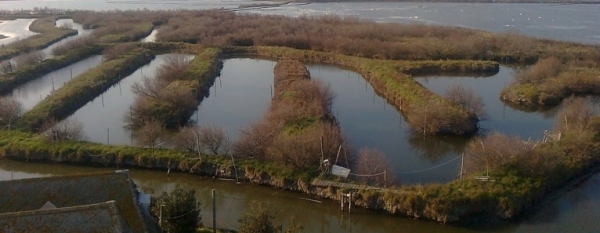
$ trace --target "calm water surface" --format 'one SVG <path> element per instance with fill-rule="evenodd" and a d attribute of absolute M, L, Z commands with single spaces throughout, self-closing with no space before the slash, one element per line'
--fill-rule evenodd
<path fill-rule="evenodd" d="M 71 26 L 71 28 L 78 31 L 78 34 L 73 36 L 68 37 L 58 42 L 53 44 L 42 50 L 42 52 L 46 55 L 46 59 L 47 58 L 53 57 L 52 52 L 52 50 L 56 47 L 73 40 L 89 35 L 94 30 L 90 29 L 84 29 L 82 25 L 78 23 L 74 23 L 72 19 L 58 19 L 60 20 L 56 20 L 56 27 L 60 27 L 66 24 Z"/>
<path fill-rule="evenodd" d="M 164 63 L 165 59 L 172 54 L 166 54 L 162 55 L 157 55 L 153 61 L 137 70 L 132 74 L 126 77 L 102 94 L 86 104 L 86 105 L 75 112 L 69 119 L 83 123 L 83 131 L 88 141 L 106 144 L 115 144 L 128 145 L 132 144 L 132 140 L 130 132 L 124 128 L 125 124 L 124 120 L 130 112 L 130 106 L 135 102 L 135 96 L 130 87 L 135 83 L 141 81 L 144 76 L 153 78 L 157 68 Z M 190 59 L 194 58 L 190 55 Z"/>
<path fill-rule="evenodd" d="M 237 185 L 233 182 L 219 181 L 182 174 L 173 173 L 169 176 L 162 172 L 134 169 L 129 171 L 137 185 L 146 192 L 156 195 L 173 189 L 177 183 L 196 190 L 196 197 L 201 203 L 203 222 L 208 227 L 212 222 L 211 189 L 217 189 L 217 227 L 236 228 L 240 225 L 236 222 L 247 209 L 251 201 L 258 201 L 270 203 L 278 213 L 275 221 L 280 222 L 287 226 L 289 220 L 293 215 L 305 228 L 304 232 L 335 233 L 361 232 L 386 233 L 406 232 L 439 233 L 464 233 L 479 232 L 502 233 L 524 233 L 537 232 L 554 233 L 577 232 L 587 233 L 600 232 L 600 226 L 597 221 L 597 211 L 600 207 L 600 175 L 595 176 L 577 188 L 567 193 L 562 197 L 546 206 L 529 218 L 519 223 L 509 224 L 495 228 L 478 228 L 474 229 L 445 226 L 435 223 L 402 218 L 354 208 L 352 214 L 339 211 L 339 205 L 326 200 L 318 200 L 323 203 L 317 203 L 300 199 L 307 197 L 302 195 L 272 188 L 246 184 Z M 2 159 L 0 163 L 0 180 L 18 179 L 111 170 L 103 168 L 92 168 L 53 164 L 37 164 L 12 161 Z"/>
<path fill-rule="evenodd" d="M 210 90 L 210 95 L 204 99 L 190 120 L 201 126 L 214 126 L 221 127 L 229 136 L 232 141 L 238 140 L 240 131 L 244 129 L 253 123 L 258 122 L 267 111 L 270 105 L 271 95 L 271 90 L 274 78 L 273 69 L 276 63 L 272 61 L 240 58 L 242 59 L 229 59 L 224 61 L 220 76 L 218 77 Z"/>
<path fill-rule="evenodd" d="M 8 38 L 0 39 L 0 45 L 5 45 L 16 41 L 21 40 L 33 35 L 38 34 L 29 30 L 30 24 L 36 19 L 16 19 L 14 20 L 0 21 L 0 34 Z M 3 9 L 3 6 L 0 6 L 0 9 Z"/>
<path fill-rule="evenodd" d="M 55 90 L 57 90 L 73 78 L 99 65 L 102 61 L 102 56 L 98 55 L 95 55 L 66 67 L 54 71 L 19 86 L 12 91 L 12 96 L 21 102 L 25 111 L 29 110 L 39 103 L 44 98 L 49 95 Z"/>
<path fill-rule="evenodd" d="M 181 174 L 168 177 L 159 172 L 132 170 L 132 176 L 141 186 L 156 192 L 171 189 L 176 181 L 195 188 L 202 203 L 209 203 L 210 188 L 217 188 L 222 198 L 217 203 L 222 218 L 218 219 L 219 226 L 236 228 L 239 216 L 247 207 L 249 200 L 259 200 L 271 202 L 280 214 L 278 220 L 287 219 L 294 214 L 302 223 L 308 232 L 396 232 L 400 229 L 407 232 L 508 232 L 600 232 L 600 224 L 596 221 L 600 213 L 600 175 L 596 175 L 522 222 L 503 226 L 497 229 L 465 229 L 377 214 L 362 210 L 350 215 L 339 212 L 337 205 L 326 201 L 320 204 L 298 200 L 298 195 L 269 188 L 246 185 L 241 186 L 225 182 L 217 182 Z M 503 32 L 516 32 L 532 36 L 596 44 L 600 43 L 600 22 L 596 19 L 600 12 L 600 5 L 514 4 L 397 3 L 323 3 L 305 5 L 291 4 L 281 7 L 243 11 L 294 16 L 335 14 L 387 22 L 439 24 Z M 373 93 L 372 88 L 355 73 L 329 66 L 310 65 L 312 76 L 329 82 L 337 96 L 334 105 L 334 113 L 338 118 L 345 133 L 357 148 L 365 146 L 376 148 L 388 154 L 389 162 L 394 165 L 401 181 L 408 182 L 446 181 L 452 179 L 458 167 L 456 156 L 461 153 L 464 142 L 451 138 L 424 138 L 409 132 L 400 114 L 384 100 Z M 210 97 L 204 100 L 197 116 L 192 116 L 202 125 L 221 125 L 233 138 L 240 129 L 261 118 L 269 104 L 273 62 L 247 59 L 226 60 L 222 76 L 214 83 Z M 511 68 L 503 67 L 496 76 L 478 78 L 436 77 L 416 78 L 418 82 L 437 93 L 443 93 L 447 87 L 459 83 L 472 87 L 484 97 L 490 119 L 480 124 L 487 131 L 498 131 L 527 138 L 540 139 L 542 129 L 552 128 L 554 111 L 526 113 L 506 106 L 498 100 L 498 93 L 510 79 Z M 100 1 L 75 1 L 4 1 L 0 9 L 27 9 L 44 6 L 59 8 L 99 10 L 118 9 L 178 9 L 235 8 L 246 1 Z M 92 171 L 96 169 L 55 165 L 36 165 L 0 160 L 0 179 L 6 179 L 19 178 Z M 99 112 L 110 113 L 115 121 L 109 123 L 111 143 L 122 123 L 122 117 L 129 107 L 120 103 L 122 110 L 100 110 L 100 106 L 86 117 L 96 121 L 84 125 L 96 125 Z M 125 98 L 113 92 L 93 101 L 98 105 L 104 99 L 105 106 L 108 102 L 125 102 Z M 99 137 L 88 135 L 91 141 L 106 142 L 106 126 L 90 130 Z M 209 206 L 204 205 L 204 224 L 210 223 Z M 244 112 L 229 112 L 234 109 L 244 109 Z M 128 144 L 130 139 L 124 136 L 123 143 Z M 121 84 L 121 92 L 127 89 Z"/>

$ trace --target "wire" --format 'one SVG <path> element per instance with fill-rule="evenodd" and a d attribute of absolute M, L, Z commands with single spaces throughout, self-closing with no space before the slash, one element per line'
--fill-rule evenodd
<path fill-rule="evenodd" d="M 380 173 L 367 175 L 361 174 L 349 173 L 349 175 L 351 175 L 359 177 L 370 177 L 384 175 L 386 173 L 385 171 Z"/>
<path fill-rule="evenodd" d="M 169 218 L 165 218 L 165 220 L 172 220 L 176 219 L 181 218 L 187 215 L 197 211 L 201 211 L 201 210 L 199 207 L 198 209 L 194 209 L 184 214 L 174 217 Z"/>
<path fill-rule="evenodd" d="M 403 172 L 398 172 L 395 174 L 400 174 L 417 173 L 432 170 L 439 167 L 446 165 L 462 157 L 463 156 L 457 156 L 457 157 L 444 163 L 428 168 L 424 169 L 411 171 Z"/>

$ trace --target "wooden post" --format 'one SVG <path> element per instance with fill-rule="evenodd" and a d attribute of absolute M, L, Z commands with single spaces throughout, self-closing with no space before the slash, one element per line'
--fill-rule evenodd
<path fill-rule="evenodd" d="M 213 233 L 216 233 L 216 207 L 215 194 L 216 190 L 214 189 L 212 189 L 211 193 L 213 205 Z"/>
<path fill-rule="evenodd" d="M 324 154 L 323 139 L 323 138 L 321 135 L 320 140 L 321 155 L 320 166 L 320 167 L 323 172 L 323 168 Z"/>
<path fill-rule="evenodd" d="M 341 210 L 343 213 L 344 209 L 344 199 L 345 197 L 343 193 L 340 193 L 340 202 Z"/>
<path fill-rule="evenodd" d="M 352 199 L 353 194 L 351 191 L 348 195 L 349 200 L 348 203 L 348 209 L 349 213 L 351 213 Z"/>
<path fill-rule="evenodd" d="M 459 177 L 461 179 L 463 178 L 463 174 L 464 162 L 464 154 L 465 156 L 464 152 L 461 156 L 461 165 Z"/>
<path fill-rule="evenodd" d="M 342 145 L 340 145 L 338 151 L 334 165 L 336 165 L 338 161 L 339 156 L 341 151 Z"/>

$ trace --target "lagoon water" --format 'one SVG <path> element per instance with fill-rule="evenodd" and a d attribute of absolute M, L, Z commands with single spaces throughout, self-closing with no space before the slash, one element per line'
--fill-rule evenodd
<path fill-rule="evenodd" d="M 36 19 L 17 19 L 13 20 L 8 20 L 4 21 L 0 20 L 0 35 L 2 35 L 6 38 L 0 40 L 0 45 L 4 45 L 9 44 L 36 34 L 38 34 L 29 30 L 29 25 Z"/>
<path fill-rule="evenodd" d="M 11 96 L 22 103 L 24 111 L 29 110 L 39 103 L 44 98 L 60 88 L 66 83 L 77 76 L 97 66 L 102 62 L 102 56 L 98 55 L 95 55 L 63 68 L 51 72 L 19 86 L 14 89 Z"/>
<path fill-rule="evenodd" d="M 407 232 L 519 232 L 600 232 L 600 225 L 596 222 L 600 212 L 600 175 L 596 175 L 520 222 L 482 229 L 458 228 L 359 210 L 350 215 L 340 212 L 336 204 L 326 201 L 321 204 L 300 201 L 297 194 L 269 188 L 218 182 L 182 174 L 173 174 L 169 177 L 159 172 L 132 170 L 133 177 L 142 187 L 157 192 L 173 188 L 176 181 L 198 190 L 198 197 L 203 204 L 204 223 L 208 224 L 211 220 L 208 203 L 210 188 L 218 189 L 222 198 L 218 203 L 220 227 L 237 227 L 237 220 L 252 199 L 272 203 L 279 214 L 277 220 L 285 222 L 294 214 L 308 232 L 396 232 L 400 229 Z M 532 36 L 586 43 L 600 44 L 600 5 L 520 4 L 391 3 L 320 3 L 316 4 L 289 4 L 279 7 L 258 9 L 238 10 L 244 12 L 293 16 L 334 14 L 386 22 L 437 24 L 466 27 L 499 32 L 515 32 Z M 346 134 L 356 147 L 374 147 L 389 154 L 389 162 L 395 166 L 401 182 L 442 182 L 452 179 L 458 168 L 457 158 L 465 142 L 451 138 L 424 138 L 409 132 L 400 114 L 380 97 L 374 94 L 371 87 L 355 73 L 327 65 L 309 65 L 312 76 L 329 83 L 337 96 L 333 110 Z M 201 104 L 199 115 L 191 117 L 201 124 L 222 124 L 230 135 L 235 135 L 237 130 L 261 117 L 268 107 L 273 62 L 248 59 L 226 59 L 222 75 L 211 88 L 211 95 Z M 552 127 L 554 111 L 528 112 L 505 106 L 498 99 L 499 90 L 510 80 L 511 69 L 503 66 L 499 73 L 490 77 L 420 77 L 415 80 L 436 93 L 443 93 L 448 86 L 458 82 L 472 87 L 483 96 L 490 119 L 480 124 L 487 132 L 497 130 L 508 134 L 537 139 L 541 138 L 541 130 Z M 217 8 L 234 9 L 251 1 L 112 1 L 96 0 L 48 1 L 3 1 L 0 10 L 40 7 L 98 10 L 127 9 L 196 9 Z M 96 169 L 58 165 L 39 165 L 0 160 L 0 179 L 32 177 L 92 171 Z M 92 130 L 99 137 L 91 141 L 106 142 L 106 126 L 98 124 L 100 128 Z M 94 100 L 97 106 L 100 102 L 99 98 L 117 98 L 109 102 L 122 102 L 114 86 L 112 94 L 108 92 Z M 119 122 L 106 123 L 118 128 L 128 107 L 124 110 L 110 111 Z M 232 113 L 218 104 L 233 109 L 240 104 L 249 107 L 244 113 Z M 110 128 L 111 142 L 117 139 Z M 236 125 L 228 122 L 229 118 L 234 122 L 246 122 Z M 229 79 L 228 73 L 241 76 Z M 123 144 L 128 144 L 129 138 L 125 136 Z M 91 112 L 90 119 L 98 119 Z M 243 96 L 250 92 L 250 98 Z"/>

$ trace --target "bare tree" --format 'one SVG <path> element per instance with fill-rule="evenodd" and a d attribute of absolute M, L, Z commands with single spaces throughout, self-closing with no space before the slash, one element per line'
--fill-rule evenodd
<path fill-rule="evenodd" d="M 467 145 L 465 161 L 466 173 L 471 174 L 484 172 L 498 168 L 510 163 L 519 163 L 526 155 L 531 153 L 536 143 L 525 143 L 520 137 L 511 137 L 498 133 L 494 133 L 483 138 L 475 138 Z"/>
<path fill-rule="evenodd" d="M 591 130 L 592 121 L 597 114 L 595 107 L 588 101 L 584 98 L 571 97 L 564 100 L 560 111 L 557 115 L 557 119 L 556 128 L 561 131 L 583 132 Z"/>
<path fill-rule="evenodd" d="M 183 78 L 187 69 L 189 66 L 191 61 L 187 55 L 181 54 L 173 54 L 175 55 L 170 55 L 166 57 L 164 62 L 156 71 L 156 78 L 164 82 L 169 83 L 175 80 Z"/>
<path fill-rule="evenodd" d="M 473 114 L 475 114 L 480 120 L 485 118 L 486 114 L 484 108 L 485 105 L 481 96 L 475 94 L 475 91 L 471 88 L 465 87 L 461 84 L 457 84 L 446 90 L 446 95 L 445 93 L 446 98 L 458 105 L 466 109 Z"/>
<path fill-rule="evenodd" d="M 140 128 L 134 132 L 134 139 L 136 144 L 141 146 L 145 146 L 153 149 L 162 143 L 162 139 L 164 135 L 165 130 L 160 122 L 154 120 L 150 120 Z"/>
<path fill-rule="evenodd" d="M 14 63 L 10 60 L 8 60 L 0 62 L 0 74 L 6 74 L 13 73 L 16 69 L 16 67 Z"/>
<path fill-rule="evenodd" d="M 222 129 L 214 126 L 210 127 L 189 126 L 181 128 L 179 132 L 175 135 L 173 144 L 180 149 L 186 150 L 197 153 L 199 158 L 201 158 L 202 152 L 209 151 L 215 155 L 222 153 L 225 148 L 228 144 L 226 136 Z"/>
<path fill-rule="evenodd" d="M 74 140 L 76 141 L 85 140 L 85 135 L 83 129 L 84 129 L 83 124 L 79 121 L 73 118 L 69 118 L 58 123 L 55 119 L 51 119 L 46 122 L 42 128 L 44 128 L 43 133 L 49 140 L 53 142 Z"/>
<path fill-rule="evenodd" d="M 387 156 L 383 153 L 375 149 L 365 148 L 361 148 L 355 161 L 356 165 L 356 178 L 366 183 L 374 185 L 388 185 L 386 182 L 392 181 L 392 173 L 387 171 Z"/>
<path fill-rule="evenodd" d="M 515 77 L 515 81 L 520 84 L 531 83 L 539 83 L 549 78 L 552 78 L 558 75 L 563 69 L 563 65 L 562 61 L 554 57 L 547 58 L 541 59 L 533 66 L 528 69 L 522 71 L 518 73 Z"/>
<path fill-rule="evenodd" d="M 11 125 L 21 114 L 23 110 L 22 108 L 22 104 L 18 101 L 15 99 L 11 97 L 0 97 L 0 128 L 2 128 L 6 126 L 10 129 Z"/>
<path fill-rule="evenodd" d="M 44 60 L 45 54 L 41 51 L 34 51 L 24 54 L 20 55 L 15 58 L 16 67 L 19 68 L 25 67 L 31 65 L 36 64 Z"/>

